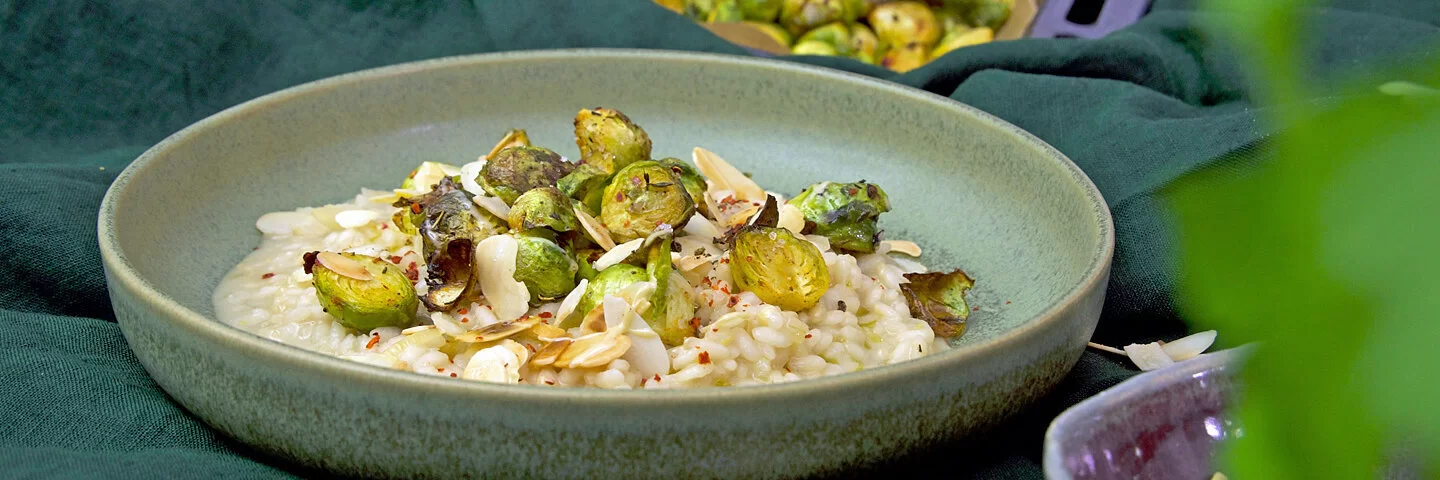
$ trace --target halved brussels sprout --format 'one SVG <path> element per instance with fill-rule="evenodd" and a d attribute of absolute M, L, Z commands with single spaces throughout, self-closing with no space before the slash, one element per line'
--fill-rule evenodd
<path fill-rule="evenodd" d="M 610 173 L 597 166 L 586 164 L 581 164 L 569 174 L 562 178 L 557 183 L 558 189 L 567 196 L 576 200 L 592 215 L 599 215 L 605 188 L 608 184 L 611 177 Z"/>
<path fill-rule="evenodd" d="M 516 257 L 516 268 L 513 278 L 525 284 L 531 295 L 531 303 L 536 304 L 562 297 L 575 288 L 578 266 L 566 250 L 551 240 L 537 236 L 523 235 L 516 235 L 518 246 Z"/>
<path fill-rule="evenodd" d="M 656 162 L 647 160 L 631 164 L 618 172 L 605 190 L 601 210 L 601 220 L 615 241 L 619 243 L 648 236 L 663 224 L 677 229 L 683 226 L 695 212 L 695 203 L 686 190 L 680 179 L 673 175 L 671 169 Z"/>
<path fill-rule="evenodd" d="M 811 29 L 828 23 L 846 20 L 848 8 L 846 4 L 847 0 L 784 0 L 780 13 L 780 24 L 784 27 L 793 35 L 799 35 Z"/>
<path fill-rule="evenodd" d="M 650 279 L 645 269 L 632 265 L 623 263 L 610 266 L 597 274 L 589 283 L 585 292 L 573 313 L 559 324 L 561 328 L 572 328 L 579 325 L 580 321 L 592 310 L 601 303 L 606 295 L 614 294 L 633 283 L 646 281 Z"/>
<path fill-rule="evenodd" d="M 669 157 L 656 161 L 661 165 L 670 169 L 673 175 L 678 178 L 702 215 L 709 215 L 708 208 L 703 196 L 707 188 L 706 180 L 697 170 L 688 163 L 673 157 Z"/>
<path fill-rule="evenodd" d="M 522 194 L 534 188 L 552 186 L 574 168 L 574 164 L 565 161 L 556 153 L 543 147 L 510 147 L 497 152 L 493 158 L 489 158 L 482 169 L 477 180 L 485 191 L 491 195 L 499 198 L 507 204 L 511 204 Z"/>
<path fill-rule="evenodd" d="M 423 253 L 427 260 L 443 244 L 454 238 L 467 238 L 477 242 L 485 237 L 501 232 L 504 228 L 489 212 L 481 210 L 470 200 L 470 196 L 451 178 L 444 178 L 427 194 L 411 199 L 401 198 L 393 205 L 401 209 L 394 215 L 394 221 L 401 230 L 407 233 L 420 232 L 424 238 Z"/>
<path fill-rule="evenodd" d="M 324 310 L 346 327 L 364 332 L 379 327 L 402 327 L 412 325 L 419 305 L 413 286 L 400 268 L 379 258 L 352 253 L 310 252 L 303 256 L 303 269 L 312 275 L 317 297 Z"/>
<path fill-rule="evenodd" d="M 685 338 L 695 336 L 695 331 L 689 320 L 693 318 L 694 308 L 690 295 L 691 291 L 682 276 L 675 275 L 671 257 L 673 233 L 666 233 L 651 241 L 647 251 L 646 272 L 657 285 L 651 296 L 651 305 L 643 317 L 652 330 L 656 332 L 667 347 L 671 347 L 682 344 Z"/>
<path fill-rule="evenodd" d="M 901 289 L 907 301 L 911 316 L 925 320 L 930 325 L 936 336 L 946 338 L 954 337 L 963 333 L 970 309 L 963 295 L 974 285 L 974 280 L 961 270 L 957 269 L 949 273 L 911 273 L 903 275 L 910 282 L 901 284 Z"/>
<path fill-rule="evenodd" d="M 739 7 L 744 20 L 760 22 L 772 22 L 776 20 L 782 6 L 783 0 L 739 0 Z"/>
<path fill-rule="evenodd" d="M 878 220 L 879 215 L 890 210 L 888 197 L 879 186 L 862 181 L 852 183 L 823 182 L 810 186 L 788 202 L 800 209 L 807 221 L 815 224 L 813 233 L 827 237 L 832 247 L 837 250 L 865 253 L 874 252 L 879 239 Z"/>
<path fill-rule="evenodd" d="M 583 163 L 593 165 L 607 172 L 614 172 L 634 162 L 650 159 L 652 143 L 644 129 L 634 123 L 622 113 L 616 110 L 596 107 L 596 109 L 581 109 L 574 121 L 576 140 Z"/>
<path fill-rule="evenodd" d="M 933 11 L 923 3 L 914 1 L 902 1 L 878 5 L 868 14 L 869 23 L 881 42 L 895 46 L 911 43 L 918 43 L 924 50 L 938 42 L 943 28 Z"/>
<path fill-rule="evenodd" d="M 822 254 L 814 244 L 781 228 L 750 225 L 740 228 L 731 239 L 730 264 L 732 277 L 737 287 L 753 293 L 763 301 L 789 311 L 802 311 L 817 304 L 830 285 L 829 273 Z"/>
<path fill-rule="evenodd" d="M 579 225 L 574 213 L 572 200 L 555 187 L 542 187 L 533 189 L 519 196 L 511 207 L 508 220 L 509 225 L 512 230 L 523 232 L 539 228 L 545 228 L 557 233 L 579 230 Z"/>

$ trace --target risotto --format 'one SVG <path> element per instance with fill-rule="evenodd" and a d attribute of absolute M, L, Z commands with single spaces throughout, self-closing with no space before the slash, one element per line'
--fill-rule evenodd
<path fill-rule="evenodd" d="M 395 190 L 363 190 L 349 202 L 266 214 L 256 221 L 263 242 L 223 278 L 213 297 L 219 320 L 273 340 L 362 363 L 460 379 L 501 383 L 612 388 L 674 388 L 767 384 L 831 375 L 916 359 L 948 348 L 948 340 L 961 334 L 970 309 L 963 297 L 974 282 L 963 271 L 927 272 L 915 243 L 882 239 L 877 217 L 891 208 L 882 188 L 866 182 L 820 182 L 790 198 L 766 190 L 712 152 L 695 147 L 691 164 L 671 157 L 653 161 L 649 136 L 619 111 L 587 108 L 575 119 L 578 163 L 530 143 L 523 130 L 512 130 L 487 154 L 461 166 L 426 161 Z"/>

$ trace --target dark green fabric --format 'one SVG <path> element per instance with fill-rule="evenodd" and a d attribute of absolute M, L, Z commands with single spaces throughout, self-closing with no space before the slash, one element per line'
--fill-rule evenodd
<path fill-rule="evenodd" d="M 455 54 L 558 47 L 664 48 L 742 54 L 742 50 L 644 0 L 313 1 L 195 2 L 115 0 L 109 2 L 0 0 L 0 225 L 0 345 L 0 465 L 18 477 L 239 477 L 316 476 L 276 459 L 259 457 L 208 428 L 166 398 L 127 349 L 109 308 L 95 240 L 95 213 L 108 183 L 137 153 L 176 130 L 230 105 L 291 85 L 357 69 Z M 963 49 L 913 73 L 897 75 L 832 57 L 792 59 L 880 76 L 967 102 L 1029 130 L 1066 153 L 1091 176 L 1110 202 L 1118 234 L 1114 271 L 1097 341 L 1115 345 L 1175 336 L 1186 330 L 1171 301 L 1175 278 L 1167 211 L 1155 194 L 1184 173 L 1215 164 L 1236 165 L 1257 161 L 1268 132 L 1231 49 L 1212 41 L 1203 27 L 1217 18 L 1194 12 L 1188 1 L 1161 1 L 1140 24 L 1100 40 L 1021 40 Z M 1038 478 L 1041 437 L 1057 412 L 1135 373 L 1116 360 L 1089 352 L 1057 390 L 1021 416 L 977 440 L 935 447 L 852 475 L 942 470 L 986 478 Z M 1432 0 L 1380 1 L 1341 1 L 1309 12 L 1322 26 L 1313 43 L 1314 78 L 1322 83 L 1342 80 L 1344 71 L 1436 46 L 1440 4 Z"/>

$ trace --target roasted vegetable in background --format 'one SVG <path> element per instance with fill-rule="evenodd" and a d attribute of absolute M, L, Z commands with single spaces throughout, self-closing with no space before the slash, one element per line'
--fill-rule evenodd
<path fill-rule="evenodd" d="M 917 42 L 926 50 L 938 41 L 943 28 L 932 11 L 924 4 L 912 1 L 903 1 L 878 5 L 868 16 L 869 24 L 881 42 L 895 47 Z"/>
<path fill-rule="evenodd" d="M 769 36 L 781 45 L 788 47 L 794 43 L 793 37 L 788 31 L 776 24 L 772 23 L 750 22 L 745 22 L 757 30 Z"/>
<path fill-rule="evenodd" d="M 846 2 L 849 0 L 784 0 L 780 15 L 780 25 L 785 28 L 793 35 L 798 36 L 811 29 L 828 23 L 845 20 L 847 9 Z"/>
<path fill-rule="evenodd" d="M 772 22 L 776 20 L 784 0 L 739 0 L 739 8 L 744 20 L 760 22 Z"/>
<path fill-rule="evenodd" d="M 816 41 L 802 41 L 796 43 L 792 48 L 792 54 L 797 55 L 839 56 L 839 54 L 833 46 L 827 43 Z"/>
<path fill-rule="evenodd" d="M 850 24 L 850 36 L 849 41 L 851 52 L 849 56 L 866 63 L 874 64 L 878 62 L 883 52 L 880 47 L 878 38 L 870 28 L 862 24 Z"/>
<path fill-rule="evenodd" d="M 828 238 L 833 249 L 844 251 L 867 253 L 874 252 L 879 239 L 878 220 L 879 215 L 890 210 L 888 197 L 879 186 L 862 181 L 854 183 L 823 182 L 811 186 L 792 199 L 788 203 L 799 208 L 806 220 L 815 224 L 813 233 Z"/>
<path fill-rule="evenodd" d="M 607 172 L 614 172 L 634 162 L 650 159 L 652 143 L 644 129 L 634 123 L 622 113 L 613 109 L 598 108 L 580 110 L 574 121 L 576 140 L 583 163 L 593 165 Z"/>
<path fill-rule="evenodd" d="M 645 237 L 654 232 L 659 225 L 665 224 L 678 229 L 695 213 L 695 203 L 686 190 L 681 180 L 671 173 L 671 169 L 657 162 L 647 160 L 633 163 L 618 172 L 605 190 L 602 200 L 601 221 L 617 243 Z"/>
<path fill-rule="evenodd" d="M 543 147 L 511 147 L 500 150 L 493 158 L 488 159 L 481 171 L 477 180 L 483 189 L 491 195 L 499 198 L 507 204 L 512 204 L 522 194 L 534 188 L 552 186 L 573 169 L 574 165 L 563 160 L 557 153 Z"/>
<path fill-rule="evenodd" d="M 678 178 L 702 215 L 709 215 L 707 206 L 703 196 L 707 187 L 705 178 L 693 167 L 688 163 L 675 157 L 667 157 L 656 162 L 669 169 L 674 176 Z"/>
<path fill-rule="evenodd" d="M 573 210 L 572 200 L 555 187 L 542 187 L 533 189 L 519 196 L 511 207 L 508 222 L 511 229 L 522 232 L 539 228 L 543 228 L 556 233 L 560 233 L 578 230 L 579 226 Z"/>
<path fill-rule="evenodd" d="M 974 282 L 965 272 L 957 269 L 949 273 L 910 273 L 903 276 L 910 281 L 900 285 L 912 317 L 923 319 L 929 324 L 937 337 L 949 338 L 963 334 L 965 321 L 970 313 L 970 309 L 964 297 L 965 293 L 973 286 Z"/>
<path fill-rule="evenodd" d="M 577 327 L 585 315 L 601 303 L 606 295 L 617 293 L 622 289 L 636 282 L 641 282 L 651 280 L 645 269 L 633 265 L 621 263 L 609 267 L 598 273 L 589 283 L 573 314 L 560 322 L 560 327 L 567 328 Z"/>
<path fill-rule="evenodd" d="M 929 56 L 924 46 L 916 42 L 890 47 L 880 61 L 880 65 L 897 72 L 907 72 L 924 65 L 928 61 Z"/>
<path fill-rule="evenodd" d="M 955 49 L 986 43 L 993 40 L 993 32 L 989 27 L 969 28 L 962 27 L 951 31 L 944 36 L 931 53 L 930 60 L 938 58 Z"/>
<path fill-rule="evenodd" d="M 741 228 L 731 239 L 730 263 L 731 275 L 737 287 L 753 293 L 763 301 L 789 311 L 803 311 L 817 304 L 829 286 L 829 273 L 822 254 L 816 246 L 807 240 L 797 237 L 786 229 L 751 225 Z"/>
<path fill-rule="evenodd" d="M 364 332 L 380 327 L 403 327 L 413 324 L 418 305 L 413 285 L 400 268 L 379 258 L 351 253 L 311 252 L 304 255 L 304 270 L 312 275 L 317 297 L 324 310 L 346 327 Z"/>
<path fill-rule="evenodd" d="M 1014 0 L 976 0 L 958 1 L 952 0 L 954 7 L 966 21 L 969 25 L 979 27 L 986 27 L 996 31 L 1008 21 L 1014 6 Z M 947 3 L 947 9 L 951 7 Z"/>
<path fill-rule="evenodd" d="M 516 257 L 516 268 L 513 278 L 525 284 L 531 296 L 531 305 L 537 305 L 543 301 L 549 301 L 563 296 L 575 288 L 578 266 L 565 249 L 549 239 L 537 236 L 523 235 L 516 235 L 518 246 Z"/>
<path fill-rule="evenodd" d="M 704 22 L 711 23 L 737 22 L 743 20 L 743 16 L 739 0 L 713 0 L 713 7 L 704 18 Z"/>
<path fill-rule="evenodd" d="M 843 56 L 851 56 L 853 50 L 851 42 L 851 31 L 848 25 L 842 22 L 834 22 L 811 30 L 803 35 L 798 39 L 797 44 L 812 42 L 824 43 L 832 47 L 837 54 Z"/>

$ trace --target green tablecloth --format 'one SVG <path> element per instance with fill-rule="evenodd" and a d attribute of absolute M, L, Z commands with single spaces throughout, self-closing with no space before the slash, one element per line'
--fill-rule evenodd
<path fill-rule="evenodd" d="M 745 52 L 645 0 L 308 1 L 192 2 L 113 0 L 108 2 L 0 0 L 0 219 L 0 399 L 0 463 L 9 475 L 134 477 L 197 476 L 261 477 L 316 474 L 256 454 L 214 432 L 168 399 L 127 349 L 107 300 L 95 237 L 97 207 L 109 182 L 136 155 L 168 134 L 223 108 L 281 88 L 348 71 L 425 58 L 480 52 L 561 47 L 665 48 L 740 54 Z M 1027 129 L 1067 154 L 1091 176 L 1111 205 L 1118 233 L 1114 271 L 1096 340 L 1113 345 L 1171 337 L 1186 331 L 1170 297 L 1175 281 L 1168 214 L 1156 193 L 1182 174 L 1214 164 L 1226 169 L 1260 160 L 1267 132 L 1231 49 L 1213 40 L 1202 27 L 1216 18 L 1195 12 L 1189 2 L 1161 0 L 1141 23 L 1101 40 L 1023 40 L 966 48 L 906 76 L 831 57 L 791 59 L 883 77 L 964 101 Z M 1057 390 L 1023 415 L 976 442 L 942 446 L 876 467 L 886 471 L 940 468 L 965 475 L 1004 478 L 1038 478 L 1042 431 L 1059 411 L 1135 373 L 1115 359 L 1088 353 Z M 1313 76 L 1319 82 L 1337 81 L 1344 70 L 1436 45 L 1440 1 L 1345 1 L 1309 11 L 1322 28 L 1315 37 Z"/>

